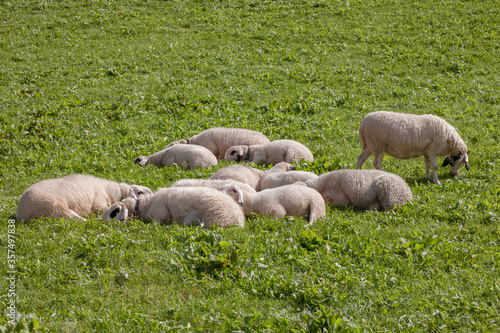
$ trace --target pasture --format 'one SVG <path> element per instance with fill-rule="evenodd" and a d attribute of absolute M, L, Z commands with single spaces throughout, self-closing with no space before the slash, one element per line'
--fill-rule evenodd
<path fill-rule="evenodd" d="M 231 0 L 211 1 L 109 0 L 67 1 L 0 1 L 0 241 L 1 331 L 74 332 L 481 332 L 500 330 L 500 95 L 500 8 L 497 1 L 308 0 L 288 1 Z M 131 160 L 161 150 L 171 141 L 182 139 L 214 126 L 250 128 L 264 133 L 272 140 L 295 139 L 311 149 L 316 162 L 297 164 L 297 169 L 321 173 L 342 168 L 354 168 L 361 149 L 357 129 L 365 114 L 378 110 L 439 115 L 455 127 L 469 147 L 470 173 L 462 167 L 457 177 L 450 177 L 449 168 L 439 167 L 440 187 L 425 178 L 424 159 L 398 160 L 385 155 L 383 169 L 401 176 L 413 190 L 413 202 L 392 212 L 375 213 L 348 208 L 328 208 L 327 217 L 305 229 L 306 219 L 249 217 L 244 228 L 213 229 L 145 224 L 137 220 L 105 222 L 92 215 L 86 221 L 45 219 L 24 223 L 14 222 L 17 203 L 25 188 L 43 179 L 81 173 L 157 189 L 182 178 L 206 178 L 228 163 L 188 172 L 180 168 L 138 167 Z M 8 308 L 14 298 L 17 314 L 12 327 Z M 363 168 L 372 168 L 373 155 Z"/>

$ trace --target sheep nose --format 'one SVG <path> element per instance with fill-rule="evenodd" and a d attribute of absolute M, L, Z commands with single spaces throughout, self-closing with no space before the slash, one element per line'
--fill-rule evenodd
<path fill-rule="evenodd" d="M 458 175 L 458 171 L 450 171 L 451 175 L 453 176 L 457 176 Z"/>
<path fill-rule="evenodd" d="M 239 154 L 237 156 L 237 162 L 239 162 L 243 159 L 243 155 Z"/>

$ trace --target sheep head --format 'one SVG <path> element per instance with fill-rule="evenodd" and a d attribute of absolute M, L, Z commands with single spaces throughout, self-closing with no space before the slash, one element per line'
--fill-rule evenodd
<path fill-rule="evenodd" d="M 140 156 L 136 158 L 133 161 L 134 164 L 139 164 L 137 165 L 143 166 L 147 164 L 149 164 L 149 158 L 146 156 Z"/>
<path fill-rule="evenodd" d="M 242 208 L 244 205 L 244 197 L 243 192 L 239 186 L 235 184 L 229 184 L 222 187 L 221 187 L 220 191 L 231 196 Z"/>
<path fill-rule="evenodd" d="M 131 188 L 134 195 L 128 195 L 131 197 L 135 199 L 137 199 L 137 197 L 139 197 L 143 195 L 150 195 L 154 193 L 148 188 L 144 186 L 136 185 L 131 185 Z"/>
<path fill-rule="evenodd" d="M 296 170 L 296 167 L 286 162 L 280 162 L 275 165 L 270 169 L 267 171 L 272 172 L 283 172 L 292 171 Z"/>
<path fill-rule="evenodd" d="M 229 162 L 234 161 L 239 162 L 243 160 L 248 160 L 248 157 L 249 147 L 244 145 L 239 145 L 241 146 L 233 146 L 228 149 L 225 154 L 225 158 L 224 159 Z"/>
<path fill-rule="evenodd" d="M 127 219 L 128 215 L 128 209 L 124 202 L 117 202 L 112 205 L 104 211 L 102 219 L 105 221 L 118 220 L 123 221 Z"/>
<path fill-rule="evenodd" d="M 446 166 L 449 164 L 451 167 L 451 175 L 454 176 L 458 175 L 459 169 L 462 164 L 464 164 L 467 171 L 470 171 L 468 157 L 467 152 L 461 152 L 455 155 L 448 155 L 444 161 L 442 166 Z"/>

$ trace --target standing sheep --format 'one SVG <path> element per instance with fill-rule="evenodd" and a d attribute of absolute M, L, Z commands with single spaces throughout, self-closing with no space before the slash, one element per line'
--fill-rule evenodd
<path fill-rule="evenodd" d="M 63 177 L 43 180 L 30 186 L 22 195 L 19 201 L 16 214 L 17 220 L 26 221 L 43 217 L 62 218 L 76 218 L 86 220 L 80 216 L 104 211 L 110 204 L 128 197 L 135 198 L 139 195 L 147 195 L 153 193 L 146 187 L 135 185 L 129 185 L 95 177 L 90 175 L 75 174 Z"/>
<path fill-rule="evenodd" d="M 410 188 L 402 178 L 396 175 L 384 171 L 374 170 L 359 170 L 343 169 L 329 172 L 321 175 L 317 178 L 306 181 L 306 185 L 316 190 L 322 195 L 326 202 L 333 206 L 351 206 L 367 210 L 391 210 L 398 205 L 404 205 L 408 200 L 412 200 L 412 193 Z"/>
<path fill-rule="evenodd" d="M 264 176 L 261 182 L 261 190 L 283 186 L 292 184 L 298 182 L 304 182 L 310 179 L 314 179 L 319 176 L 311 172 L 301 171 L 297 171 L 295 167 L 290 164 L 285 162 L 282 162 L 277 164 L 270 169 L 266 171 Z"/>
<path fill-rule="evenodd" d="M 264 144 L 271 141 L 263 134 L 259 132 L 251 130 L 238 128 L 227 128 L 217 127 L 208 129 L 186 140 L 175 141 L 166 146 L 168 147 L 177 143 L 183 144 L 198 145 L 202 146 L 208 149 L 219 159 L 223 159 L 226 151 L 233 145 L 249 145 Z"/>
<path fill-rule="evenodd" d="M 126 220 L 129 215 L 134 215 L 146 222 L 154 221 L 163 224 L 172 224 L 176 222 L 180 224 L 191 225 L 201 225 L 208 229 L 214 224 L 220 227 L 228 227 L 232 225 L 243 227 L 245 219 L 242 209 L 233 199 L 226 194 L 211 188 L 193 187 L 172 187 L 170 188 L 163 188 L 157 191 L 152 195 L 137 199 L 127 198 L 120 202 L 115 203 L 104 212 L 103 216 L 103 220 L 108 221 L 112 219 L 122 220 Z"/>
<path fill-rule="evenodd" d="M 264 171 L 244 165 L 231 165 L 221 169 L 214 173 L 209 179 L 232 180 L 238 181 L 249 185 L 257 191 L 260 191 L 260 185 L 261 181 L 264 176 Z"/>
<path fill-rule="evenodd" d="M 257 164 L 276 164 L 280 162 L 297 162 L 303 159 L 310 162 L 314 160 L 313 155 L 307 147 L 297 141 L 291 140 L 277 140 L 266 144 L 254 145 L 236 145 L 231 147 L 225 152 L 225 161 L 234 161 L 238 162 L 243 161 L 248 161 Z"/>
<path fill-rule="evenodd" d="M 185 165 L 186 169 L 191 170 L 197 167 L 206 168 L 217 164 L 218 162 L 214 154 L 209 150 L 202 146 L 192 145 L 187 145 L 175 144 L 156 153 L 148 157 L 146 156 L 140 156 L 135 158 L 133 162 L 142 166 L 149 164 L 160 166 Z"/>
<path fill-rule="evenodd" d="M 431 164 L 433 169 L 433 183 L 440 185 L 437 173 L 437 163 L 436 156 L 447 156 L 442 166 L 451 165 L 451 175 L 456 176 L 462 163 L 469 170 L 467 147 L 454 127 L 438 116 L 432 115 L 418 115 L 381 111 L 368 114 L 362 121 L 359 128 L 359 134 L 362 146 L 364 150 L 358 158 L 357 163 L 357 169 L 361 169 L 365 161 L 371 154 L 375 155 L 373 163 L 376 169 L 381 169 L 384 153 L 399 159 L 417 158 L 423 154 L 426 166 L 426 177 L 431 180 L 430 169 Z"/>
<path fill-rule="evenodd" d="M 244 214 L 247 216 L 254 213 L 264 216 L 281 218 L 287 216 L 308 216 L 309 225 L 319 218 L 323 218 L 326 214 L 325 202 L 322 196 L 315 190 L 307 187 L 303 184 L 301 185 L 293 184 L 271 189 L 263 190 L 254 194 L 248 192 L 244 192 L 236 185 L 232 184 L 224 187 L 222 191 L 232 196 L 243 208 Z"/>

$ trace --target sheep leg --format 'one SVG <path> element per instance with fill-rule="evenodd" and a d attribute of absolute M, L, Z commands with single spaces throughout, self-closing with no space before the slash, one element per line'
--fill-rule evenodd
<path fill-rule="evenodd" d="M 433 169 L 433 183 L 439 185 L 441 185 L 439 179 L 438 180 L 437 169 L 437 161 L 436 156 L 429 156 L 430 161 Z"/>
<path fill-rule="evenodd" d="M 362 169 L 362 167 L 367 158 L 372 154 L 370 150 L 367 147 L 359 156 L 357 160 L 357 165 L 356 169 Z"/>
<path fill-rule="evenodd" d="M 80 216 L 75 212 L 73 210 L 69 210 L 69 217 L 72 218 L 76 218 L 81 220 L 86 221 L 86 219 Z"/>
<path fill-rule="evenodd" d="M 382 168 L 382 160 L 384 156 L 384 152 L 382 151 L 382 152 L 373 154 L 375 155 L 375 157 L 373 163 L 374 167 L 379 170 L 383 169 Z"/>
<path fill-rule="evenodd" d="M 426 166 L 426 178 L 430 180 L 431 178 L 432 180 L 431 176 L 430 171 L 431 162 L 428 156 L 424 155 L 424 158 Z"/>

